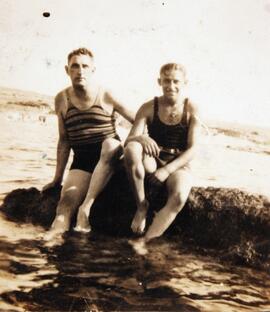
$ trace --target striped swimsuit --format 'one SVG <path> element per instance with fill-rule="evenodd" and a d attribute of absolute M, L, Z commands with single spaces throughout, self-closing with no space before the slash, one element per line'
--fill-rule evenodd
<path fill-rule="evenodd" d="M 74 153 L 74 157 L 70 169 L 78 169 L 93 173 L 95 167 L 99 160 L 103 141 L 108 138 L 114 138 L 120 140 L 116 132 L 115 125 L 115 113 L 110 114 L 103 109 L 101 102 L 100 90 L 93 105 L 89 108 L 85 110 L 80 110 L 74 106 L 71 102 L 67 92 L 66 93 L 68 105 L 68 109 L 64 120 L 65 130 L 66 128 L 69 143 Z"/>
<path fill-rule="evenodd" d="M 158 164 L 162 166 L 176 158 L 179 154 L 187 149 L 188 137 L 189 123 L 187 109 L 188 99 L 185 99 L 183 113 L 181 120 L 178 124 L 172 125 L 168 125 L 163 123 L 160 119 L 158 115 L 158 99 L 156 96 L 154 99 L 154 113 L 152 123 L 148 125 L 149 136 L 156 141 L 159 146 L 161 151 L 157 160 Z"/>

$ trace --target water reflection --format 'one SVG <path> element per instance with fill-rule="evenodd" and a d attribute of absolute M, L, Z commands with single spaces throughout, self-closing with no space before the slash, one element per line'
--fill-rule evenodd
<path fill-rule="evenodd" d="M 214 258 L 189 252 L 181 243 L 164 238 L 152 243 L 149 249 L 149 254 L 143 257 L 135 255 L 125 238 L 114 238 L 97 234 L 92 234 L 85 236 L 78 233 L 68 233 L 64 245 L 51 248 L 46 248 L 41 240 L 24 240 L 9 242 L 5 239 L 1 238 L 1 258 L 6 260 L 1 261 L 1 286 L 1 290 L 3 302 L 31 311 L 86 311 L 95 310 L 100 311 L 201 311 L 260 311 L 270 309 L 270 283 L 267 273 L 245 268 L 232 267 L 216 262 Z"/>

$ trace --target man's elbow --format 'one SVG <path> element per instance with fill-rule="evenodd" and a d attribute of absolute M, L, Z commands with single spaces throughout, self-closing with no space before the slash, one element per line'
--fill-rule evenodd
<path fill-rule="evenodd" d="M 130 112 L 126 118 L 129 122 L 133 125 L 135 121 L 135 116 L 137 115 L 133 112 Z"/>
<path fill-rule="evenodd" d="M 125 147 L 132 141 L 133 137 L 132 136 L 128 136 L 130 137 L 127 137 L 124 143 L 124 147 Z"/>
<path fill-rule="evenodd" d="M 190 157 L 190 158 L 194 159 L 193 158 L 197 157 L 198 151 L 198 146 L 195 144 L 190 144 L 187 149 L 189 151 Z"/>
<path fill-rule="evenodd" d="M 66 136 L 60 136 L 58 141 L 58 145 L 61 146 L 70 147 L 69 141 L 68 140 Z"/>

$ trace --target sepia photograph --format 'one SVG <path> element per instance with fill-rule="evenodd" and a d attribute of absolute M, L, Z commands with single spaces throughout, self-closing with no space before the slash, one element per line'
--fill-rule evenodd
<path fill-rule="evenodd" d="M 270 312 L 270 87 L 270 0 L 77 0 L 0 0 L 0 173 L 0 311 L 37 312 L 175 311 L 184 312 Z"/>

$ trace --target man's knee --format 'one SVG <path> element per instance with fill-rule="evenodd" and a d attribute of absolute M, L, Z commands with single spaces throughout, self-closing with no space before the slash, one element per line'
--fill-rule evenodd
<path fill-rule="evenodd" d="M 180 212 L 181 210 L 184 206 L 187 200 L 187 196 L 181 192 L 177 191 L 169 195 L 169 199 L 171 202 L 171 210 L 176 213 Z"/>
<path fill-rule="evenodd" d="M 104 140 L 102 144 L 102 151 L 106 152 L 107 153 L 114 151 L 120 147 L 121 147 L 121 142 L 119 140 L 112 138 L 108 138 Z"/>
<path fill-rule="evenodd" d="M 129 166 L 130 166 L 137 162 L 142 160 L 142 147 L 140 143 L 136 142 L 129 142 L 125 148 L 124 151 L 124 155 L 125 163 Z"/>
<path fill-rule="evenodd" d="M 74 186 L 73 190 L 72 188 L 65 190 L 62 191 L 61 196 L 57 209 L 57 213 L 60 214 L 67 214 L 74 211 L 74 210 L 80 203 L 80 197 L 79 190 L 77 190 Z"/>
<path fill-rule="evenodd" d="M 140 179 L 143 179 L 145 175 L 145 170 L 143 162 L 143 150 L 141 144 L 137 142 L 129 142 L 125 148 L 124 153 L 125 167 L 133 173 L 133 175 Z"/>
<path fill-rule="evenodd" d="M 110 163 L 118 158 L 119 158 L 123 151 L 122 145 L 121 144 L 118 140 L 111 138 L 107 139 L 102 143 L 101 157 L 100 155 L 102 161 L 106 163 Z"/>

